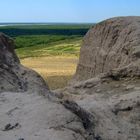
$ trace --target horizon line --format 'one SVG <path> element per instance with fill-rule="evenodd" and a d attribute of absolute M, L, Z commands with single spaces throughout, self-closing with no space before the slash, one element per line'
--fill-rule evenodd
<path fill-rule="evenodd" d="M 0 22 L 0 24 L 56 24 L 54 23 L 61 24 L 89 24 L 98 23 L 96 22 Z"/>

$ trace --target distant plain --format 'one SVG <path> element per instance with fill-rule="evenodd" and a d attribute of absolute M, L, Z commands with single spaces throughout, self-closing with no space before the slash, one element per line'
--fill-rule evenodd
<path fill-rule="evenodd" d="M 17 24 L 14 25 L 0 26 L 0 32 L 2 32 L 10 36 L 14 39 L 15 43 L 15 48 L 16 52 L 20 59 L 21 63 L 25 66 L 30 68 L 36 71 L 46 80 L 48 84 L 51 89 L 63 88 L 68 82 L 72 77 L 75 72 L 79 56 L 80 48 L 82 41 L 83 36 L 85 35 L 88 30 L 92 25 L 93 24 L 51 24 L 47 25 L 41 24 L 30 24 L 25 25 L 21 24 L 17 25 Z"/>

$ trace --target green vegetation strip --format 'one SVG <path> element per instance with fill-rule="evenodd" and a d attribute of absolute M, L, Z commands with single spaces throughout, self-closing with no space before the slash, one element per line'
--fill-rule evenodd
<path fill-rule="evenodd" d="M 70 36 L 46 35 L 33 35 L 31 36 L 20 36 L 15 38 L 16 47 L 16 51 L 20 58 L 34 57 L 47 56 L 65 55 L 69 56 L 70 55 L 74 55 L 78 56 L 79 54 L 80 47 L 82 38 L 81 36 Z"/>

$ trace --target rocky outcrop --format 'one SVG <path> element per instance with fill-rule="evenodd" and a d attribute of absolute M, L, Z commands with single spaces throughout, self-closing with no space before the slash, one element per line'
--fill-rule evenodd
<path fill-rule="evenodd" d="M 34 72 L 22 66 L 19 61 L 15 53 L 14 53 L 12 40 L 2 34 L 0 36 L 0 80 L 1 91 L 17 91 L 15 92 L 8 92 L 0 93 L 0 139 L 5 140 L 17 139 L 18 140 L 27 140 L 25 139 L 34 140 L 84 140 L 140 140 L 140 79 L 139 38 L 139 17 L 125 17 L 123 18 L 115 18 L 104 21 L 94 26 L 87 34 L 84 40 L 84 44 L 81 50 L 81 54 L 79 63 L 75 77 L 76 80 L 70 85 L 64 89 L 53 92 L 49 91 L 48 88 L 40 76 Z M 38 94 L 34 92 L 43 93 L 50 96 L 42 96 Z M 20 91 L 29 91 L 24 93 Z"/>
<path fill-rule="evenodd" d="M 91 140 L 97 139 L 102 140 L 140 140 L 140 123 L 139 119 L 140 115 L 140 80 L 139 76 L 131 77 L 130 75 L 124 76 L 128 72 L 126 71 L 121 73 L 121 71 L 117 71 L 110 74 L 103 74 L 88 80 L 77 82 L 56 93 L 65 100 L 63 104 L 65 107 L 75 114 L 77 114 L 84 124 L 84 122 L 87 122 L 88 129 L 86 129 L 87 133 L 92 135 L 90 135 Z M 83 118 L 84 115 L 84 120 Z"/>
<path fill-rule="evenodd" d="M 139 63 L 140 53 L 140 17 L 117 17 L 119 18 L 114 18 L 107 20 L 106 20 L 95 25 L 90 29 L 86 35 L 83 40 L 83 44 L 81 48 L 79 62 L 75 76 L 75 79 L 80 80 L 84 80 L 95 77 L 96 76 L 102 73 L 106 73 L 114 69 L 121 69 L 124 67 L 126 67 L 134 65 L 134 63 L 138 63 L 137 67 L 136 71 L 131 72 L 131 75 L 135 75 L 135 73 L 139 73 L 140 67 Z"/>
<path fill-rule="evenodd" d="M 75 76 L 71 83 L 65 89 L 55 92 L 66 101 L 63 104 L 65 107 L 75 114 L 82 120 L 83 124 L 86 122 L 87 127 L 86 131 L 90 134 L 90 139 L 101 140 L 140 140 L 140 123 L 139 119 L 140 115 L 140 56 L 139 58 L 140 50 L 140 17 L 121 17 L 107 20 L 93 26 L 89 31 L 84 38 L 82 47 L 80 53 L 80 57 L 79 62 Z"/>
<path fill-rule="evenodd" d="M 14 43 L 12 39 L 2 33 L 0 33 L 0 92 L 7 91 L 16 91 L 14 92 L 21 91 L 30 91 L 28 90 L 35 92 L 43 92 L 48 90 L 48 87 L 45 82 L 37 73 L 32 70 L 30 70 L 21 65 L 19 60 L 17 56 L 14 51 Z"/>

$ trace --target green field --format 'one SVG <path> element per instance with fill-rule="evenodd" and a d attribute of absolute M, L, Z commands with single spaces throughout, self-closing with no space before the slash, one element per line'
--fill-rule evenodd
<path fill-rule="evenodd" d="M 78 56 L 79 54 L 80 45 L 81 45 L 82 36 L 73 36 L 55 35 L 28 35 L 26 36 L 19 36 L 15 38 L 16 47 L 16 51 L 20 58 L 35 57 L 51 56 L 62 55 L 74 55 Z"/>
<path fill-rule="evenodd" d="M 82 41 L 83 37 L 91 26 L 91 24 L 69 24 L 71 25 L 64 24 L 56 25 L 52 24 L 54 25 L 22 25 L 10 26 L 0 27 L 0 32 L 3 32 L 9 35 L 14 38 L 15 44 L 15 48 L 16 52 L 20 59 L 22 64 L 36 71 L 41 74 L 44 79 L 46 80 L 49 85 L 51 89 L 63 88 L 71 78 L 74 73 L 75 73 L 76 67 L 78 60 L 80 48 Z"/>

